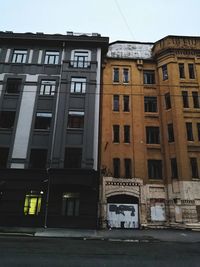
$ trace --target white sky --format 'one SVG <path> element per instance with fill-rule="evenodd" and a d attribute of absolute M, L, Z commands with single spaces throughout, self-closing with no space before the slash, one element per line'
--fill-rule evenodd
<path fill-rule="evenodd" d="M 175 35 L 200 36 L 200 0 L 76 0 L 0 0 L 0 30 L 4 31 L 25 32 L 30 32 L 59 33 L 64 34 L 68 31 L 91 33 L 92 32 L 97 32 L 104 36 L 110 37 L 110 42 L 118 40 L 154 42 L 168 35 Z"/>

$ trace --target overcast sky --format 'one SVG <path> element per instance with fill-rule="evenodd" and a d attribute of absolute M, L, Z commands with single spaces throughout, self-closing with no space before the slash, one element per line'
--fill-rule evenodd
<path fill-rule="evenodd" d="M 25 32 L 30 32 L 59 33 L 64 34 L 68 31 L 91 33 L 92 32 L 97 32 L 104 36 L 110 36 L 110 43 L 117 40 L 136 41 L 140 41 L 153 42 L 162 38 L 167 35 L 177 35 L 200 36 L 200 0 L 76 0 L 0 0 L 0 30 L 4 31 Z"/>

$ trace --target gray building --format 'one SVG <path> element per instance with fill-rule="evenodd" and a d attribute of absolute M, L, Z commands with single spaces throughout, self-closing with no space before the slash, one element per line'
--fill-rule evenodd
<path fill-rule="evenodd" d="M 101 75 L 103 60 L 108 48 L 108 38 L 95 33 L 91 34 L 76 34 L 69 32 L 65 35 L 56 34 L 0 32 L 0 215 L 0 225 L 71 227 L 95 228 L 97 224 L 98 189 L 99 169 L 98 161 L 100 101 L 101 91 Z"/>

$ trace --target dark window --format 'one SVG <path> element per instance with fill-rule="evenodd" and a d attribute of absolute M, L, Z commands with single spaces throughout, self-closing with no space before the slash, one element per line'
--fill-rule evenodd
<path fill-rule="evenodd" d="M 84 112 L 69 111 L 68 120 L 68 128 L 84 128 Z"/>
<path fill-rule="evenodd" d="M 146 140 L 147 144 L 159 144 L 160 142 L 160 134 L 159 127 L 146 127 Z"/>
<path fill-rule="evenodd" d="M 190 158 L 190 162 L 191 168 L 192 178 L 199 178 L 198 169 L 198 167 L 197 158 Z"/>
<path fill-rule="evenodd" d="M 0 128 L 13 128 L 15 119 L 15 112 L 13 111 L 1 111 L 0 114 Z"/>
<path fill-rule="evenodd" d="M 167 65 L 163 65 L 162 68 L 163 80 L 167 80 L 168 78 L 168 74 Z"/>
<path fill-rule="evenodd" d="M 184 63 L 179 63 L 179 76 L 181 79 L 185 78 L 185 72 L 184 67 Z"/>
<path fill-rule="evenodd" d="M 162 179 L 162 161 L 160 160 L 148 160 L 148 175 L 149 179 Z"/>
<path fill-rule="evenodd" d="M 79 77 L 75 78 L 76 77 L 72 78 L 71 79 L 71 93 L 85 93 L 86 91 L 86 78 L 77 78 Z"/>
<path fill-rule="evenodd" d="M 183 106 L 185 108 L 189 108 L 188 96 L 188 92 L 186 91 L 182 91 Z"/>
<path fill-rule="evenodd" d="M 46 168 L 47 158 L 47 149 L 31 149 L 30 157 L 29 168 L 38 168 L 43 169 L 41 168 Z"/>
<path fill-rule="evenodd" d="M 124 95 L 123 98 L 123 111 L 125 112 L 129 112 L 130 111 L 129 108 L 129 96 L 128 95 Z"/>
<path fill-rule="evenodd" d="M 174 135 L 173 124 L 171 123 L 172 124 L 168 124 L 168 142 L 174 142 Z"/>
<path fill-rule="evenodd" d="M 26 195 L 24 205 L 24 215 L 33 215 L 31 216 L 39 215 L 39 214 L 41 210 L 42 194 L 38 192 L 34 192 L 32 191 L 31 193 Z"/>
<path fill-rule="evenodd" d="M 113 95 L 113 111 L 119 111 L 119 95 Z"/>
<path fill-rule="evenodd" d="M 120 126 L 118 125 L 113 125 L 113 142 L 115 143 L 119 143 L 120 141 L 120 136 L 119 138 L 120 133 L 119 128 L 120 130 Z"/>
<path fill-rule="evenodd" d="M 193 107 L 195 108 L 199 108 L 200 107 L 199 104 L 199 99 L 198 92 L 192 92 L 193 103 Z"/>
<path fill-rule="evenodd" d="M 178 178 L 178 173 L 177 162 L 176 158 L 172 158 L 171 161 L 171 177 L 174 178 Z"/>
<path fill-rule="evenodd" d="M 7 79 L 6 88 L 6 93 L 9 94 L 19 94 L 21 86 L 22 81 L 21 79 L 9 78 Z"/>
<path fill-rule="evenodd" d="M 57 51 L 46 51 L 45 56 L 44 64 L 58 64 L 59 62 L 59 52 Z"/>
<path fill-rule="evenodd" d="M 132 159 L 126 159 L 128 158 L 124 159 L 125 173 L 125 177 L 127 178 L 131 178 L 132 176 L 131 160 Z"/>
<path fill-rule="evenodd" d="M 65 153 L 64 168 L 81 168 L 82 158 L 82 148 L 70 148 L 70 147 L 65 149 Z"/>
<path fill-rule="evenodd" d="M 170 109 L 171 109 L 171 100 L 170 93 L 166 93 L 165 96 L 165 105 L 167 110 Z"/>
<path fill-rule="evenodd" d="M 113 175 L 115 178 L 119 178 L 120 176 L 120 159 L 118 158 L 113 158 Z"/>
<path fill-rule="evenodd" d="M 200 123 L 197 123 L 197 127 L 198 137 L 198 141 L 200 141 Z"/>
<path fill-rule="evenodd" d="M 4 147 L 0 147 L 0 168 L 6 168 L 7 166 L 8 157 L 9 153 L 9 148 Z"/>
<path fill-rule="evenodd" d="M 144 104 L 145 112 L 157 112 L 157 97 L 145 96 L 144 99 Z"/>
<path fill-rule="evenodd" d="M 129 81 L 129 69 L 128 68 L 124 68 L 123 71 L 123 83 L 128 83 Z"/>
<path fill-rule="evenodd" d="M 51 113 L 37 113 L 36 116 L 35 123 L 35 127 L 33 128 L 37 129 L 40 129 L 49 130 L 51 125 L 52 115 Z"/>
<path fill-rule="evenodd" d="M 188 64 L 189 76 L 190 79 L 195 79 L 194 65 L 195 64 Z"/>
<path fill-rule="evenodd" d="M 75 51 L 74 56 L 74 60 L 75 61 L 71 62 L 73 67 L 76 68 L 88 68 L 90 66 L 89 57 L 88 51 Z"/>
<path fill-rule="evenodd" d="M 143 74 L 143 78 L 144 84 L 155 84 L 155 71 L 153 70 L 144 70 Z"/>
<path fill-rule="evenodd" d="M 113 82 L 119 82 L 119 68 L 114 68 L 113 71 Z"/>
<path fill-rule="evenodd" d="M 42 95 L 51 96 L 55 94 L 56 81 L 54 80 L 42 80 L 41 83 L 40 91 L 40 95 Z"/>
<path fill-rule="evenodd" d="M 13 53 L 12 59 L 12 63 L 26 63 L 27 54 L 27 50 L 14 50 Z"/>
<path fill-rule="evenodd" d="M 128 125 L 124 125 L 124 143 L 130 143 L 130 126 Z"/>
<path fill-rule="evenodd" d="M 186 122 L 186 126 L 187 136 L 187 140 L 189 141 L 193 141 L 194 140 L 193 135 L 192 123 L 188 122 Z"/>
<path fill-rule="evenodd" d="M 64 192 L 62 198 L 62 215 L 65 216 L 79 216 L 80 198 L 80 194 L 78 193 L 68 192 Z"/>

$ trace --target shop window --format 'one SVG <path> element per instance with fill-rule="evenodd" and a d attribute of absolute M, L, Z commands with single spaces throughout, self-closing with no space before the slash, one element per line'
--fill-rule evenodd
<path fill-rule="evenodd" d="M 113 125 L 113 142 L 115 143 L 119 143 L 120 141 L 120 126 L 118 125 Z"/>
<path fill-rule="evenodd" d="M 168 72 L 167 65 L 166 64 L 162 66 L 162 70 L 163 80 L 167 80 L 168 78 Z"/>
<path fill-rule="evenodd" d="M 171 100 L 170 93 L 166 93 L 165 96 L 165 105 L 167 110 L 170 109 L 171 109 Z"/>
<path fill-rule="evenodd" d="M 123 83 L 129 83 L 129 69 L 127 68 L 123 68 Z"/>
<path fill-rule="evenodd" d="M 51 96 L 55 94 L 56 81 L 54 80 L 42 80 L 41 82 L 40 91 L 40 95 Z"/>
<path fill-rule="evenodd" d="M 186 126 L 187 138 L 188 141 L 194 141 L 193 134 L 192 123 L 188 122 L 186 122 Z"/>
<path fill-rule="evenodd" d="M 39 214 L 41 210 L 41 205 L 43 192 L 37 192 L 31 191 L 29 195 L 28 193 L 25 197 L 24 208 L 24 215 L 30 215 L 35 216 L 39 215 Z"/>
<path fill-rule="evenodd" d="M 185 72 L 184 67 L 184 63 L 179 63 L 179 75 L 180 79 L 181 79 L 185 78 Z"/>
<path fill-rule="evenodd" d="M 68 119 L 68 128 L 84 128 L 84 112 L 70 111 L 69 110 Z"/>
<path fill-rule="evenodd" d="M 13 128 L 15 120 L 15 115 L 16 115 L 15 111 L 0 111 L 0 128 L 4 128 L 8 129 Z"/>
<path fill-rule="evenodd" d="M 153 70 L 144 70 L 143 75 L 143 80 L 144 84 L 155 84 L 155 71 Z"/>
<path fill-rule="evenodd" d="M 119 111 L 119 95 L 113 95 L 113 111 Z"/>
<path fill-rule="evenodd" d="M 173 124 L 171 123 L 172 124 L 168 124 L 167 128 L 168 126 L 168 142 L 174 142 L 174 135 Z"/>
<path fill-rule="evenodd" d="M 80 212 L 80 194 L 78 193 L 68 192 L 64 192 L 62 198 L 62 215 L 65 216 L 75 217 L 79 216 Z"/>
<path fill-rule="evenodd" d="M 52 115 L 51 113 L 36 113 L 35 126 L 34 128 L 37 129 L 49 130 L 51 125 Z"/>
<path fill-rule="evenodd" d="M 119 68 L 114 68 L 113 71 L 113 82 L 119 82 Z"/>
<path fill-rule="evenodd" d="M 195 79 L 195 73 L 194 68 L 194 64 L 188 64 L 189 78 L 191 79 Z"/>
<path fill-rule="evenodd" d="M 191 170 L 192 178 L 199 178 L 198 169 L 198 167 L 197 158 L 190 158 L 190 162 Z"/>
<path fill-rule="evenodd" d="M 39 168 L 37 169 L 42 169 L 46 168 L 47 158 L 47 149 L 31 149 L 29 165 L 29 168 L 35 168 L 33 169 Z"/>
<path fill-rule="evenodd" d="M 120 159 L 118 158 L 113 158 L 113 175 L 115 178 L 119 178 L 120 176 Z"/>
<path fill-rule="evenodd" d="M 57 51 L 46 51 L 45 54 L 44 64 L 58 64 L 59 62 L 59 52 Z"/>
<path fill-rule="evenodd" d="M 192 92 L 193 103 L 193 107 L 195 108 L 199 108 L 200 107 L 199 104 L 199 99 L 198 92 Z"/>
<path fill-rule="evenodd" d="M 160 160 L 148 160 L 148 175 L 149 179 L 162 179 L 162 161 Z"/>
<path fill-rule="evenodd" d="M 151 127 L 147 126 L 149 127 L 146 127 L 146 140 L 147 144 L 159 144 L 160 142 L 160 132 L 159 127 L 149 126 Z"/>
<path fill-rule="evenodd" d="M 82 78 L 74 77 L 75 78 L 71 78 L 71 93 L 85 93 L 86 91 L 86 78 Z"/>
<path fill-rule="evenodd" d="M 12 62 L 13 63 L 26 63 L 27 55 L 27 50 L 17 50 L 17 49 L 13 51 Z"/>
<path fill-rule="evenodd" d="M 130 111 L 129 104 L 129 96 L 128 95 L 124 95 L 123 98 L 123 111 L 125 112 L 129 112 Z"/>
<path fill-rule="evenodd" d="M 73 148 L 69 147 L 65 149 L 65 155 L 64 164 L 64 168 L 81 168 L 82 158 L 82 148 Z"/>
<path fill-rule="evenodd" d="M 132 176 L 132 172 L 131 159 L 125 158 L 127 159 L 124 159 L 125 174 L 125 178 L 131 178 Z"/>
<path fill-rule="evenodd" d="M 145 112 L 157 112 L 157 97 L 149 96 L 145 96 L 144 99 L 144 106 Z"/>
<path fill-rule="evenodd" d="M 7 166 L 8 157 L 9 153 L 9 148 L 4 147 L 0 147 L 0 168 L 6 168 Z"/>
<path fill-rule="evenodd" d="M 6 94 L 19 94 L 20 92 L 22 81 L 22 79 L 13 78 L 9 78 L 7 79 L 6 88 Z"/>
<path fill-rule="evenodd" d="M 174 178 L 178 178 L 178 173 L 177 162 L 176 158 L 172 158 L 171 160 L 170 158 L 171 164 L 171 177 Z"/>
<path fill-rule="evenodd" d="M 183 104 L 183 108 L 189 108 L 188 94 L 188 92 L 186 91 L 182 91 L 182 96 Z"/>
<path fill-rule="evenodd" d="M 128 125 L 124 125 L 124 143 L 130 143 L 130 126 Z"/>

